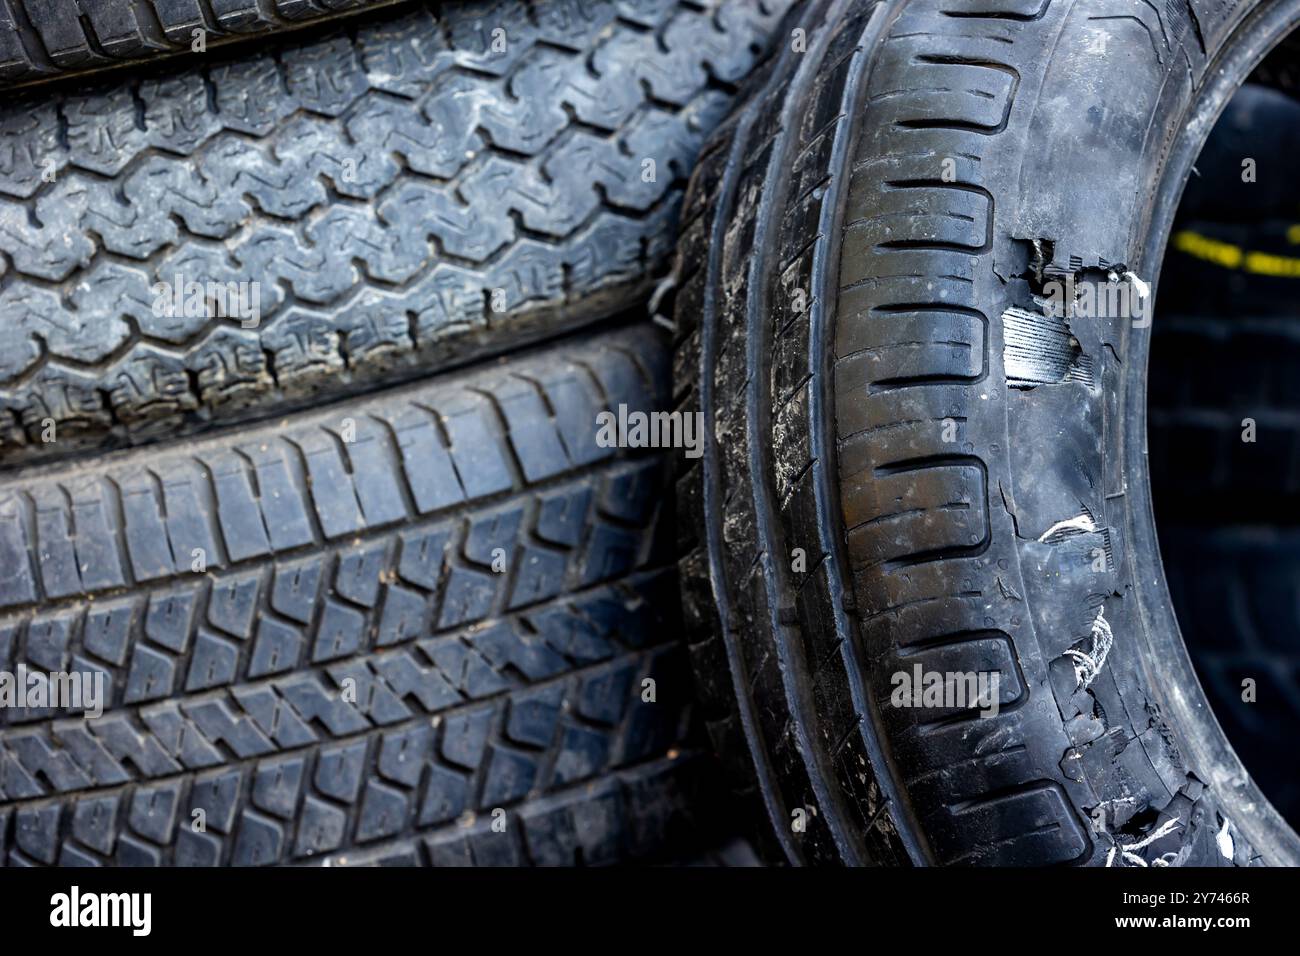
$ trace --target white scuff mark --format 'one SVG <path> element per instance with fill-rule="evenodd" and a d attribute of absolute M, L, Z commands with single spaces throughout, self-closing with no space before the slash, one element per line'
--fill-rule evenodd
<path fill-rule="evenodd" d="M 1104 606 L 1098 608 L 1091 627 L 1092 644 L 1088 653 L 1071 649 L 1064 652 L 1071 657 L 1075 660 L 1074 668 L 1077 681 L 1076 691 L 1086 689 L 1100 672 L 1113 643 L 1113 634 L 1110 624 L 1104 619 Z"/>
<path fill-rule="evenodd" d="M 1219 850 L 1222 856 L 1229 860 L 1233 860 L 1235 849 L 1234 840 L 1229 830 L 1230 824 L 1228 819 L 1224 818 L 1221 829 L 1216 836 L 1216 842 Z"/>
<path fill-rule="evenodd" d="M 1111 847 L 1108 853 L 1105 866 L 1112 867 L 1117 851 L 1122 861 L 1147 868 L 1147 862 L 1135 852 L 1141 849 L 1169 834 L 1175 828 L 1182 825 L 1177 818 L 1171 818 L 1142 840 L 1128 844 L 1119 844 Z M 1177 855 L 1171 854 L 1165 854 L 1153 864 L 1159 866 L 1169 866 L 1168 857 Z"/>
<path fill-rule="evenodd" d="M 1145 299 L 1150 298 L 1150 285 L 1131 271 L 1124 272 L 1123 278 L 1130 282 L 1136 290 L 1140 298 Z"/>
<path fill-rule="evenodd" d="M 1073 518 L 1057 522 L 1041 535 L 1038 540 L 1041 544 L 1056 535 L 1062 535 L 1070 531 L 1077 531 L 1081 533 L 1091 533 L 1099 530 L 1092 516 L 1086 512 Z"/>
<path fill-rule="evenodd" d="M 676 287 L 676 274 L 670 273 L 660 280 L 653 291 L 647 307 L 654 323 L 662 326 L 674 333 L 678 330 L 672 317 L 661 314 L 660 308 L 666 295 Z"/>

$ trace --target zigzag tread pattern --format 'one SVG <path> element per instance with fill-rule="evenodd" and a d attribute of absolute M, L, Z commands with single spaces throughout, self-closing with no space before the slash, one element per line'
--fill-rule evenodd
<path fill-rule="evenodd" d="M 642 704 L 630 684 L 652 674 L 661 681 L 683 682 L 680 663 L 628 658 L 471 709 L 446 713 L 442 721 L 422 720 L 191 773 L 58 796 L 0 804 L 0 859 L 10 865 L 269 865 L 305 861 L 357 847 L 392 853 L 396 842 L 409 848 L 418 840 L 455 844 L 485 834 L 495 810 L 528 820 L 529 804 L 551 795 L 571 794 L 566 803 L 581 815 L 600 811 L 600 793 L 621 770 L 651 761 L 675 761 L 679 755 L 664 757 L 669 745 L 679 738 L 685 717 L 682 701 Z M 626 689 L 625 701 L 613 698 Z"/>
<path fill-rule="evenodd" d="M 706 5 L 648 0 L 538 6 L 503 1 L 405 10 L 236 59 L 158 71 L 84 90 L 18 98 L 0 110 L 0 420 L 0 457 L 29 461 L 85 446 L 128 443 L 295 406 L 468 360 L 591 321 L 630 306 L 669 254 L 682 184 L 704 137 L 726 110 L 735 84 L 759 58 L 783 3 Z"/>

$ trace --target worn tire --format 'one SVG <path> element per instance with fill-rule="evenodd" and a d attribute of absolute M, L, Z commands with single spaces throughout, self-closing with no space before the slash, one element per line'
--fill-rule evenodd
<path fill-rule="evenodd" d="M 807 51 L 790 42 L 747 102 L 706 149 L 688 195 L 678 266 L 676 403 L 705 417 L 706 447 L 700 463 L 679 476 L 683 586 L 704 703 L 719 751 L 734 754 L 789 861 L 982 864 L 1217 865 L 1300 861 L 1298 839 L 1256 789 L 1209 711 L 1181 639 L 1162 574 L 1147 483 L 1144 404 L 1148 329 L 1133 316 L 1049 319 L 1040 301 L 1049 279 L 1071 275 L 1083 283 L 1154 284 L 1181 189 L 1214 116 L 1276 39 L 1300 22 L 1300 3 L 1141 4 L 1120 0 L 827 0 L 811 4 L 797 23 Z M 916 665 L 931 673 L 997 674 L 1001 691 L 995 716 L 966 705 L 902 706 L 893 694 Z"/>
<path fill-rule="evenodd" d="M 476 370 L 209 439 L 5 474 L 0 494 L 0 672 L 104 674 L 106 691 L 101 715 L 0 707 L 0 861 L 13 864 L 596 863 L 685 851 L 706 835 L 703 772 L 686 739 L 690 679 L 679 635 L 664 496 L 668 474 L 662 457 L 597 446 L 595 415 L 612 406 L 654 409 L 667 402 L 668 356 L 659 335 L 633 327 L 607 332 Z"/>
<path fill-rule="evenodd" d="M 682 0 L 597 0 L 580 4 L 429 4 L 356 21 L 323 36 L 284 38 L 252 55 L 144 72 L 79 90 L 18 96 L 0 108 L 0 465 L 184 433 L 259 417 L 447 367 L 599 320 L 640 303 L 670 254 L 683 185 L 703 138 L 728 107 L 735 84 L 760 57 L 783 1 L 700 5 Z M 216 290 L 245 292 L 250 299 L 219 307 Z"/>

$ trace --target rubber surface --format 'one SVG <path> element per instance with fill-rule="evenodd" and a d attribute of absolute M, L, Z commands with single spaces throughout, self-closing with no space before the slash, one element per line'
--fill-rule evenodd
<path fill-rule="evenodd" d="M 138 441 L 261 416 L 439 369 L 593 321 L 638 303 L 670 253 L 684 179 L 706 134 L 727 109 L 736 82 L 757 62 L 783 3 L 706 5 L 660 0 L 597 0 L 581 4 L 438 4 L 360 21 L 317 38 L 286 37 L 245 56 L 114 80 L 79 91 L 14 98 L 0 112 L 0 465 Z M 227 288 L 249 298 L 219 306 Z"/>
<path fill-rule="evenodd" d="M 1300 722 L 1300 604 L 1295 601 L 1300 579 L 1300 326 L 1295 313 L 1295 288 L 1300 276 L 1296 224 L 1300 207 L 1286 163 L 1300 119 L 1300 102 L 1252 84 L 1238 91 L 1214 127 L 1184 196 L 1162 271 L 1161 312 L 1153 328 L 1148 400 L 1152 492 L 1163 561 L 1181 630 L 1217 719 L 1268 799 L 1293 826 L 1300 820 L 1300 787 L 1292 770 L 1293 735 Z M 1255 167 L 1253 177 L 1242 168 L 1248 159 Z"/>
<path fill-rule="evenodd" d="M 860 662 L 844 634 L 849 625 L 829 527 L 819 520 L 813 486 L 820 453 L 807 429 L 786 422 L 809 401 L 808 373 L 798 367 L 797 347 L 810 348 L 801 317 L 813 300 L 798 271 L 811 267 L 814 244 L 800 232 L 778 229 L 785 218 L 815 232 L 826 164 L 835 151 L 834 127 L 854 99 L 846 78 L 862 58 L 858 45 L 869 9 L 859 9 L 837 22 L 820 3 L 793 10 L 784 30 L 792 38 L 703 154 L 688 194 L 679 253 L 675 313 L 680 335 L 674 378 L 678 407 L 705 415 L 706 452 L 678 475 L 679 548 L 689 636 L 704 712 L 717 752 L 730 762 L 743 794 L 766 817 L 767 853 L 798 863 L 831 861 L 905 863 L 914 856 L 887 809 L 897 798 L 878 774 L 884 760 L 875 726 L 864 718 Z M 793 336 L 788 344 L 773 339 L 748 317 L 770 315 L 772 326 Z M 779 455 L 779 490 L 759 477 Z M 795 49 L 796 30 L 809 38 L 806 50 Z"/>
<path fill-rule="evenodd" d="M 386 5 L 396 0 L 173 0 L 8 0 L 0 6 L 0 87 L 22 85 L 193 51 L 201 38 L 203 48 L 314 23 L 349 12 Z"/>
<path fill-rule="evenodd" d="M 782 53 L 752 98 L 707 148 L 688 195 L 679 264 L 677 404 L 705 415 L 706 454 L 680 477 L 682 567 L 692 642 L 719 750 L 736 753 L 784 857 L 796 863 L 1247 865 L 1260 859 L 1192 763 L 1151 676 L 1128 544 L 1139 516 L 1124 477 L 1136 410 L 1123 402 L 1142 331 L 1123 318 L 1051 323 L 1036 300 L 1047 277 L 1106 282 L 1143 267 L 1137 240 L 1168 144 L 1214 50 L 1249 5 L 1061 3 L 1045 0 L 914 0 L 811 3 L 798 18 L 807 49 Z M 998 712 L 983 718 L 973 706 L 895 706 L 893 677 L 916 669 L 999 676 Z"/>
<path fill-rule="evenodd" d="M 1180 217 L 1223 223 L 1247 223 L 1257 226 L 1266 219 L 1300 217 L 1300 191 L 1287 169 L 1286 157 L 1300 147 L 1300 104 L 1295 97 L 1294 83 L 1282 82 L 1262 69 L 1234 95 L 1197 159 L 1193 176 L 1188 180 L 1180 205 Z M 1166 293 L 1178 291 L 1167 282 Z"/>
<path fill-rule="evenodd" d="M 681 850 L 708 801 L 691 792 L 703 777 L 685 741 L 690 682 L 676 624 L 675 582 L 665 554 L 665 460 L 596 445 L 595 415 L 609 407 L 660 408 L 667 395 L 667 358 L 657 334 L 635 327 L 556 346 L 482 369 L 200 441 L 4 475 L 0 491 L 0 671 L 102 673 L 108 689 L 102 715 L 0 708 L 0 859 L 12 863 L 260 864 L 293 862 L 590 863 Z"/>
<path fill-rule="evenodd" d="M 1293 312 L 1300 277 L 1300 197 L 1284 163 L 1300 124 L 1300 103 L 1286 94 L 1249 83 L 1233 97 L 1197 161 L 1198 174 L 1189 181 L 1162 269 L 1161 316 L 1154 329 L 1148 403 L 1153 490 L 1161 529 L 1169 524 L 1184 545 L 1203 527 L 1210 551 L 1220 550 L 1216 535 L 1222 525 L 1255 525 L 1244 532 L 1251 538 L 1268 525 L 1292 525 L 1300 513 L 1300 327 Z M 1203 615 L 1179 614 L 1194 654 Z M 1167 565 L 1182 564 L 1186 553 L 1162 545 Z M 1212 643 L 1221 646 L 1228 633 L 1239 633 L 1245 641 L 1254 628 L 1220 634 Z M 1242 441 L 1248 422 L 1254 427 L 1254 442 Z M 1237 532 L 1228 528 L 1229 551 Z"/>
<path fill-rule="evenodd" d="M 1300 648 L 1295 637 L 1300 631 L 1300 603 L 1296 598 L 1300 576 L 1300 535 L 1294 527 L 1237 525 L 1193 526 L 1160 523 L 1162 552 L 1182 631 L 1215 714 L 1248 769 L 1272 804 L 1293 826 L 1300 821 L 1300 782 L 1293 771 L 1295 728 L 1300 725 Z"/>

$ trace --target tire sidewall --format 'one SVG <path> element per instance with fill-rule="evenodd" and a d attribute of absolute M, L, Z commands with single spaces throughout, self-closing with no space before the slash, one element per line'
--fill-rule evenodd
<path fill-rule="evenodd" d="M 1187 653 L 1165 576 L 1154 513 L 1148 456 L 1146 402 L 1151 346 L 1150 327 L 1130 339 L 1130 358 L 1124 374 L 1124 441 L 1121 451 L 1128 473 L 1134 477 L 1124 526 L 1137 587 L 1133 590 L 1145 631 L 1138 656 L 1149 683 L 1190 761 L 1216 794 L 1225 811 L 1265 861 L 1275 865 L 1300 866 L 1300 839 L 1256 786 L 1217 721 Z M 1207 80 L 1176 120 L 1179 133 L 1164 162 L 1154 170 L 1152 196 L 1138 230 L 1139 261 L 1152 275 L 1157 295 L 1154 321 L 1159 321 L 1158 275 L 1178 205 L 1196 159 L 1216 121 L 1247 76 L 1278 43 L 1300 26 L 1300 2 L 1288 1 L 1258 6 L 1228 35 L 1206 73 Z"/>

